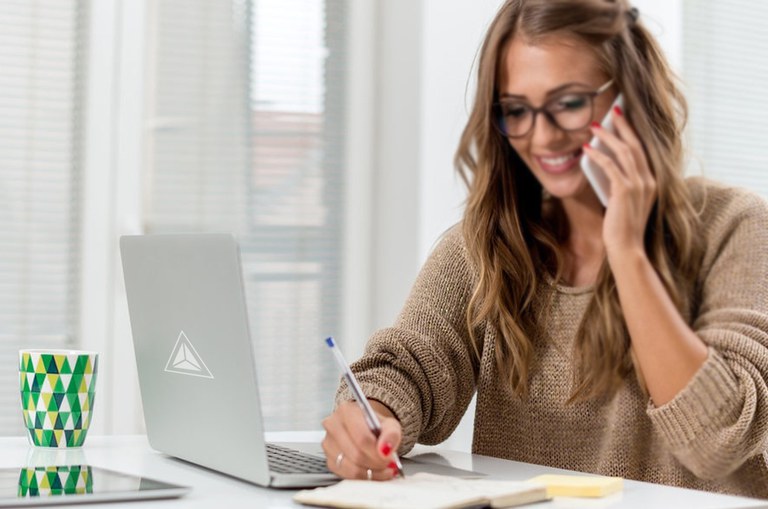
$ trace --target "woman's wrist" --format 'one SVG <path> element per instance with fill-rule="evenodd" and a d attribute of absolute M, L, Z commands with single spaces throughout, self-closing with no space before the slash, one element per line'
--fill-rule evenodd
<path fill-rule="evenodd" d="M 382 417 L 394 418 L 397 419 L 397 418 L 393 411 L 388 407 L 379 401 L 374 399 L 369 398 L 368 400 L 375 413 Z"/>
<path fill-rule="evenodd" d="M 610 266 L 615 278 L 621 273 L 627 271 L 641 271 L 646 269 L 651 263 L 643 246 L 631 246 L 633 247 L 612 248 L 606 248 L 606 255 Z"/>

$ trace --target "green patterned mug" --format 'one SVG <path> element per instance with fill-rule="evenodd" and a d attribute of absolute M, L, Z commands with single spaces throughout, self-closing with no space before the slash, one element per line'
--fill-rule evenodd
<path fill-rule="evenodd" d="M 19 370 L 22 408 L 24 420 L 32 445 L 47 447 L 79 447 L 83 445 L 92 417 L 98 366 L 98 353 L 87 351 L 63 350 L 20 350 L 19 355 Z"/>

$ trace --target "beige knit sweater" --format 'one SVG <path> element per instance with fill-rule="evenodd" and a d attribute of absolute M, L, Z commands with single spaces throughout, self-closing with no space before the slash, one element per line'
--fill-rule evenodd
<path fill-rule="evenodd" d="M 743 190 L 723 187 L 697 178 L 687 182 L 701 211 L 707 248 L 694 299 L 701 304 L 690 326 L 710 348 L 706 363 L 683 390 L 670 402 L 657 408 L 643 394 L 634 377 L 627 379 L 617 395 L 608 401 L 566 404 L 571 391 L 571 346 L 583 313 L 592 297 L 592 289 L 548 285 L 553 298 L 541 336 L 534 338 L 536 363 L 529 379 L 529 396 L 523 401 L 502 384 L 493 355 L 497 334 L 490 326 L 479 332 L 484 339 L 482 355 L 479 361 L 472 356 L 465 316 L 467 304 L 475 283 L 459 227 L 449 230 L 422 268 L 401 314 L 392 327 L 378 331 L 371 337 L 363 357 L 352 365 L 367 395 L 384 403 L 395 413 L 403 426 L 402 454 L 418 443 L 435 444 L 445 440 L 456 427 L 476 390 L 477 400 L 472 449 L 475 453 L 544 465 L 665 484 L 764 498 L 768 498 L 768 209 L 761 199 Z M 337 399 L 350 398 L 342 385 Z"/>

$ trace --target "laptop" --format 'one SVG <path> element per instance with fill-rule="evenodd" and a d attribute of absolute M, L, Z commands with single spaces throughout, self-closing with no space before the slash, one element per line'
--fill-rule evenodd
<path fill-rule="evenodd" d="M 238 244 L 230 234 L 124 235 L 120 240 L 123 270 L 148 439 L 151 446 L 161 452 L 263 486 L 286 488 L 321 486 L 338 482 L 338 477 L 328 471 L 324 457 L 265 442 L 256 371 L 251 341 Z"/>
<path fill-rule="evenodd" d="M 336 483 L 340 479 L 326 469 L 326 461 L 319 444 L 297 444 L 302 450 L 265 442 L 238 243 L 230 234 L 125 235 L 119 240 L 142 400 L 149 443 L 157 451 L 263 486 L 290 488 L 321 486 Z M 468 478 L 481 477 L 485 475 L 456 467 L 431 453 L 402 460 L 406 475 L 422 472 Z"/>

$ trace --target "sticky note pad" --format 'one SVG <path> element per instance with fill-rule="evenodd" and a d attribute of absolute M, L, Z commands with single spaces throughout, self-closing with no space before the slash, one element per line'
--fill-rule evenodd
<path fill-rule="evenodd" d="M 623 478 L 619 477 L 593 476 L 578 476 L 547 474 L 535 477 L 529 480 L 546 486 L 548 497 L 562 496 L 567 497 L 601 497 L 623 490 Z"/>

